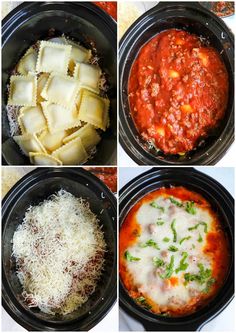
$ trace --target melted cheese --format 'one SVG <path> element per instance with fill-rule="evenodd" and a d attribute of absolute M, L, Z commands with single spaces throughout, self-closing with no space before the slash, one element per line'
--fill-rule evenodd
<path fill-rule="evenodd" d="M 206 235 L 203 230 L 203 225 L 192 231 L 187 230 L 202 221 L 206 222 L 209 231 L 211 227 L 212 219 L 208 212 L 200 208 L 197 209 L 197 213 L 194 215 L 189 214 L 186 210 L 171 203 L 168 198 L 161 197 L 154 201 L 159 206 L 164 208 L 164 213 L 159 209 L 152 207 L 149 202 L 141 206 L 136 215 L 137 222 L 141 225 L 142 231 L 137 244 L 126 249 L 135 257 L 141 258 L 141 260 L 136 262 L 127 262 L 127 266 L 133 277 L 141 292 L 145 294 L 161 306 L 165 306 L 175 299 L 178 304 L 189 302 L 192 296 L 189 290 L 193 288 L 200 292 L 205 287 L 193 282 L 189 283 L 187 288 L 184 284 L 184 273 L 189 272 L 192 274 L 197 274 L 199 270 L 197 265 L 200 261 L 206 268 L 211 268 L 211 263 L 209 257 L 202 252 L 205 244 Z M 188 252 L 188 258 L 194 257 L 197 260 L 187 260 L 189 265 L 187 270 L 172 274 L 172 276 L 177 277 L 179 282 L 177 286 L 173 287 L 169 286 L 167 282 L 159 276 L 159 269 L 153 263 L 152 258 L 157 257 L 169 263 L 172 255 L 174 255 L 174 266 L 176 270 L 179 265 L 183 252 Z M 150 246 L 143 248 L 140 245 L 151 239 L 158 244 L 160 251 Z M 171 227 L 172 220 L 176 220 L 177 241 L 173 242 L 173 233 Z M 173 252 L 168 250 L 171 245 L 176 247 L 179 251 Z M 179 242 L 184 238 L 189 236 L 192 238 L 184 241 L 180 246 Z M 162 225 L 157 225 L 158 219 L 165 223 Z M 200 232 L 203 242 L 198 242 Z M 170 238 L 169 242 L 162 241 L 165 238 Z"/>
<path fill-rule="evenodd" d="M 218 218 L 204 198 L 195 193 L 180 187 L 179 188 L 163 189 L 150 193 L 144 197 L 131 209 L 122 226 L 120 233 L 120 275 L 131 296 L 139 303 L 139 297 L 148 304 L 154 313 L 166 312 L 173 316 L 193 312 L 196 307 L 202 304 L 213 295 L 222 283 L 228 267 L 228 253 L 226 239 L 220 228 Z M 220 252 L 210 239 L 217 239 L 222 248 Z"/>
<path fill-rule="evenodd" d="M 105 243 L 102 231 L 96 216 L 91 211 L 88 204 L 80 198 L 76 198 L 71 194 L 62 190 L 37 206 L 31 207 L 26 211 L 23 223 L 19 225 L 13 236 L 13 255 L 15 256 L 18 266 L 17 275 L 23 287 L 23 295 L 29 306 L 38 306 L 43 312 L 50 313 L 60 313 L 65 314 L 74 310 L 85 302 L 96 287 L 96 282 L 101 273 L 103 262 L 103 255 L 98 259 L 94 259 L 97 255 L 98 251 L 103 254 L 105 250 Z M 75 279 L 75 276 L 83 273 L 84 277 L 80 279 Z M 91 291 L 87 291 L 89 285 Z"/>

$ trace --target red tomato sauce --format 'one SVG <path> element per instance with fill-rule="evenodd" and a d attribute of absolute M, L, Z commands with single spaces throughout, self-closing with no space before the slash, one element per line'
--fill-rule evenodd
<path fill-rule="evenodd" d="M 105 2 L 94 2 L 95 4 L 105 11 L 117 21 L 117 2 L 103 1 Z"/>
<path fill-rule="evenodd" d="M 99 178 L 100 180 L 104 182 L 109 189 L 113 192 L 117 192 L 117 168 L 115 167 L 85 167 L 85 169 L 89 171 Z"/>
<path fill-rule="evenodd" d="M 205 138 L 211 129 L 216 128 L 224 116 L 226 110 L 228 98 L 228 74 L 224 64 L 218 52 L 211 47 L 205 46 L 197 36 L 184 31 L 172 29 L 161 33 L 152 39 L 142 48 L 133 64 L 130 75 L 128 88 L 130 108 L 133 119 L 140 134 L 146 141 L 151 142 L 159 149 L 166 154 L 183 154 L 195 148 L 201 139 Z"/>
<path fill-rule="evenodd" d="M 136 219 L 136 215 L 139 209 L 142 205 L 155 199 L 159 196 L 169 197 L 170 195 L 183 201 L 193 201 L 197 207 L 207 210 L 213 219 L 212 229 L 209 233 L 208 231 L 206 244 L 203 250 L 207 255 L 212 256 L 213 260 L 212 269 L 212 276 L 216 281 L 209 292 L 205 294 L 203 293 L 197 297 L 193 297 L 188 304 L 181 306 L 177 309 L 161 308 L 151 299 L 145 295 L 146 300 L 152 307 L 150 311 L 157 314 L 166 312 L 171 316 L 180 316 L 192 313 L 206 304 L 217 292 L 224 282 L 228 270 L 230 258 L 229 242 L 222 228 L 218 215 L 212 210 L 211 206 L 205 198 L 199 194 L 182 187 L 173 187 L 171 188 L 161 188 L 146 195 L 137 202 L 131 209 L 127 215 L 121 227 L 119 234 L 119 271 L 120 277 L 124 285 L 130 296 L 135 299 L 144 295 L 139 292 L 133 280 L 133 277 L 127 269 L 126 262 L 124 254 L 127 248 L 138 242 L 142 230 Z M 174 286 L 179 283 L 177 277 L 172 277 L 167 282 Z"/>

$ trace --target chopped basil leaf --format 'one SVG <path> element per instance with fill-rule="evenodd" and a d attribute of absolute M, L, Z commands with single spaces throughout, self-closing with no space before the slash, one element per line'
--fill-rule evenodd
<path fill-rule="evenodd" d="M 203 240 L 203 239 L 200 233 L 199 232 L 199 236 L 197 241 L 200 242 L 204 241 Z"/>
<path fill-rule="evenodd" d="M 169 242 L 171 240 L 169 239 L 171 238 L 165 237 L 163 239 L 164 242 Z"/>
<path fill-rule="evenodd" d="M 202 291 L 205 293 L 208 293 L 209 292 L 212 285 L 216 282 L 215 278 L 211 278 L 207 281 L 206 286 Z"/>
<path fill-rule="evenodd" d="M 207 282 L 211 277 L 212 272 L 211 269 L 204 269 L 204 268 L 203 264 L 199 263 L 198 265 L 199 269 L 199 273 L 198 274 L 194 274 L 186 273 L 184 276 L 186 282 L 195 281 L 199 283 L 201 285 Z"/>
<path fill-rule="evenodd" d="M 148 247 L 152 247 L 158 250 L 160 250 L 159 246 L 158 245 L 154 240 L 151 239 L 145 242 L 146 243 L 142 243 L 141 242 L 140 247 L 144 248 L 150 246 Z"/>
<path fill-rule="evenodd" d="M 193 201 L 189 201 L 186 203 L 186 207 L 185 210 L 190 214 L 195 215 L 196 213 L 196 208 L 194 206 L 195 203 Z"/>
<path fill-rule="evenodd" d="M 182 207 L 184 205 L 179 201 L 178 201 L 172 197 L 168 198 L 170 199 L 171 203 L 179 207 Z"/>
<path fill-rule="evenodd" d="M 180 243 L 180 245 L 186 240 L 192 239 L 191 238 L 191 236 L 187 236 L 189 237 L 185 237 L 181 239 L 179 243 Z"/>
<path fill-rule="evenodd" d="M 152 258 L 153 263 L 157 268 L 165 266 L 165 262 L 161 259 L 157 257 L 153 257 L 153 260 Z"/>
<path fill-rule="evenodd" d="M 158 221 L 155 223 L 159 226 L 163 225 L 165 222 L 163 221 Z"/>
<path fill-rule="evenodd" d="M 141 297 L 136 298 L 136 301 L 141 304 L 144 308 L 148 309 L 148 310 L 152 308 L 153 307 L 149 304 L 148 303 L 144 297 L 143 296 L 139 296 Z"/>
<path fill-rule="evenodd" d="M 178 250 L 178 248 L 172 245 L 170 246 L 169 246 L 168 250 L 172 252 L 177 252 Z"/>
<path fill-rule="evenodd" d="M 151 206 L 154 208 L 160 209 L 164 214 L 164 207 L 160 206 L 155 202 L 151 202 L 153 203 L 150 203 L 150 207 Z"/>
<path fill-rule="evenodd" d="M 179 267 L 174 271 L 177 273 L 180 271 L 185 271 L 189 265 L 189 264 L 184 261 L 186 260 L 188 256 L 187 252 L 183 252 L 182 255 L 182 259 L 180 261 Z"/>
<path fill-rule="evenodd" d="M 200 222 L 194 226 L 187 229 L 190 231 L 197 229 L 198 227 L 202 225 L 203 227 L 204 225 L 204 231 L 206 234 L 208 230 L 207 225 L 207 223 L 202 221 Z"/>
<path fill-rule="evenodd" d="M 170 278 L 174 271 L 174 255 L 172 255 L 171 258 L 170 263 L 167 265 L 165 274 L 161 274 L 160 276 L 162 279 L 166 279 Z"/>
<path fill-rule="evenodd" d="M 177 219 L 174 219 L 171 224 L 171 228 L 173 233 L 173 242 L 176 242 L 177 240 L 177 233 L 175 228 L 176 220 Z"/>
<path fill-rule="evenodd" d="M 130 251 L 125 251 L 124 255 L 126 259 L 127 260 L 131 262 L 133 261 L 137 261 L 141 260 L 141 258 L 135 257 L 132 256 L 129 252 Z"/>

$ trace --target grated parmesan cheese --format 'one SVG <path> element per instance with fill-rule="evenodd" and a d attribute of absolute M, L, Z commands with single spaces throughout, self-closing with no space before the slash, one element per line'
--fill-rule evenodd
<path fill-rule="evenodd" d="M 15 168 L 3 167 L 2 168 L 2 176 L 1 180 L 2 184 L 2 198 L 6 195 L 9 190 L 19 181 L 22 176 L 22 175 L 19 170 Z"/>
<path fill-rule="evenodd" d="M 15 256 L 17 264 L 17 275 L 23 287 L 23 291 L 22 295 L 30 307 L 38 307 L 44 312 L 52 314 L 58 313 L 63 314 L 70 313 L 87 301 L 88 297 L 94 292 L 97 281 L 101 273 L 104 261 L 105 243 L 103 233 L 96 216 L 91 211 L 87 202 L 80 198 L 76 198 L 71 194 L 61 189 L 60 191 L 37 206 L 32 206 L 26 211 L 23 223 L 19 225 L 13 236 L 13 255 Z"/>

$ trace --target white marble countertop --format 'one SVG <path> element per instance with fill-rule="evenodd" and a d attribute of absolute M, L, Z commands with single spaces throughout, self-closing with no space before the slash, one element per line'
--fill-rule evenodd
<path fill-rule="evenodd" d="M 215 332 L 215 331 L 222 332 L 226 332 L 235 331 L 235 298 L 217 317 L 205 325 L 202 329 L 202 331 Z M 214 178 L 226 188 L 233 197 L 234 195 L 234 168 L 230 168 L 202 167 L 196 167 L 196 169 Z M 120 189 L 131 180 L 140 174 L 150 169 L 150 167 L 140 167 L 124 168 L 120 167 L 119 170 L 119 187 Z M 119 314 L 119 327 L 120 331 L 144 331 L 143 326 L 139 322 L 135 320 L 120 309 Z"/>

